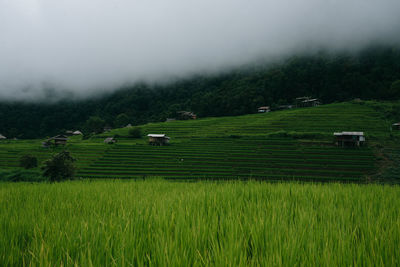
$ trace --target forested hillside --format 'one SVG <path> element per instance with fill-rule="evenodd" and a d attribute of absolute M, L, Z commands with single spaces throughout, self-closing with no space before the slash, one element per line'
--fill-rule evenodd
<path fill-rule="evenodd" d="M 167 117 L 172 117 L 180 110 L 189 110 L 195 112 L 199 117 L 237 115 L 252 113 L 256 112 L 257 107 L 266 105 L 273 106 L 293 103 L 294 98 L 301 96 L 310 96 L 320 98 L 323 103 L 329 103 L 357 98 L 366 99 L 383 99 L 388 100 L 400 98 L 400 49 L 391 47 L 373 47 L 352 55 L 344 53 L 334 55 L 322 52 L 314 55 L 292 57 L 273 66 L 259 63 L 245 66 L 215 75 L 200 75 L 162 85 L 138 84 L 121 88 L 114 93 L 76 102 L 72 102 L 66 99 L 56 103 L 29 103 L 1 102 L 0 107 L 0 133 L 8 137 L 31 138 L 53 135 L 65 130 L 79 129 L 85 131 L 85 122 L 92 116 L 97 116 L 110 126 L 121 126 L 117 119 L 118 115 L 126 114 L 125 121 L 134 125 L 149 122 L 164 121 Z"/>

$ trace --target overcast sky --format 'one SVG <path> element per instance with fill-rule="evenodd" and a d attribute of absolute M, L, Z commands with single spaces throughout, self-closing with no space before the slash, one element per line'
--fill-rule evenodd
<path fill-rule="evenodd" d="M 152 82 L 164 80 L 169 77 L 181 77 L 200 72 L 214 72 L 262 58 L 269 60 L 279 57 L 322 48 L 333 50 L 344 49 L 357 50 L 373 42 L 400 42 L 400 0 L 0 0 L 0 99 L 40 99 L 47 93 L 46 88 L 56 88 L 57 92 L 70 91 L 79 96 L 90 96 L 94 93 L 115 88 L 121 85 L 141 80 Z"/>

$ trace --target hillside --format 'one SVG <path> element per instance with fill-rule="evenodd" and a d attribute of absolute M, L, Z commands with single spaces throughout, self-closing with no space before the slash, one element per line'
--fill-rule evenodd
<path fill-rule="evenodd" d="M 382 174 L 394 164 L 395 158 L 388 159 L 387 151 L 396 151 L 394 140 L 399 140 L 400 132 L 390 131 L 391 122 L 384 111 L 391 105 L 374 102 L 346 102 L 310 108 L 304 108 L 249 115 L 147 124 L 141 126 L 143 134 L 154 133 L 164 133 L 172 138 L 169 146 L 151 146 L 147 144 L 147 138 L 133 139 L 128 137 L 129 128 L 123 128 L 94 136 L 88 140 L 81 140 L 81 137 L 71 137 L 65 149 L 71 152 L 76 159 L 77 177 L 88 178 L 143 178 L 153 176 L 159 176 L 171 179 L 179 178 L 186 179 L 252 178 L 257 179 L 346 180 L 362 181 L 380 178 L 377 174 Z M 0 169 L 18 169 L 18 159 L 23 155 L 28 154 L 36 155 L 41 163 L 52 154 L 65 148 L 42 148 L 40 140 L 0 141 Z M 334 147 L 332 133 L 338 131 L 364 131 L 367 139 L 367 146 L 356 149 Z M 104 138 L 118 135 L 116 144 L 110 145 L 103 142 Z M 391 176 L 383 178 L 397 179 L 395 170 Z"/>
<path fill-rule="evenodd" d="M 254 63 L 213 74 L 200 74 L 159 84 L 137 84 L 124 86 L 108 94 L 97 94 L 85 99 L 72 101 L 73 97 L 57 102 L 52 97 L 52 88 L 43 89 L 50 93 L 48 99 L 38 102 L 10 102 L 0 101 L 0 133 L 10 138 L 36 138 L 54 135 L 65 130 L 78 129 L 89 132 L 84 125 L 90 116 L 98 116 L 108 125 L 118 128 L 117 116 L 123 114 L 128 118 L 125 124 L 139 125 L 151 122 L 165 121 L 166 118 L 174 117 L 177 111 L 188 110 L 195 112 L 199 117 L 234 116 L 255 113 L 258 107 L 267 105 L 272 107 L 284 104 L 293 104 L 295 97 L 308 96 L 316 97 L 326 104 L 338 101 L 348 101 L 358 97 L 365 100 L 378 99 L 400 99 L 400 48 L 379 46 L 366 49 L 357 54 L 341 53 L 332 54 L 322 52 L 317 54 L 296 56 L 271 64 L 263 62 Z"/>

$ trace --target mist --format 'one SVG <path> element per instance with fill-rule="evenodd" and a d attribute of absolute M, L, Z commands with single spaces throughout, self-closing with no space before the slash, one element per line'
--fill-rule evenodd
<path fill-rule="evenodd" d="M 192 0 L 58 0 L 0 0 L 0 100 L 39 101 L 44 99 L 79 98 L 91 97 L 114 90 L 121 86 L 138 82 L 158 83 L 186 77 L 198 73 L 212 74 L 257 60 L 272 61 L 295 54 L 308 53 L 319 50 L 355 52 L 373 43 L 400 45 L 400 0 Z"/>

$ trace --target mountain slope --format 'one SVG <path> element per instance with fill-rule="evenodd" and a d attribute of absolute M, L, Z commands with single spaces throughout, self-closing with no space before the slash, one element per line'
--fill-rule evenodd
<path fill-rule="evenodd" d="M 161 176 L 167 178 L 199 179 L 234 178 L 324 180 L 361 180 L 370 179 L 380 168 L 381 163 L 377 151 L 378 145 L 393 146 L 393 140 L 398 140 L 400 132 L 391 132 L 389 128 L 390 122 L 368 102 L 331 104 L 312 108 L 303 108 L 259 114 L 218 118 L 210 118 L 188 121 L 178 121 L 146 124 L 141 127 L 143 133 L 164 133 L 171 137 L 171 144 L 167 146 L 149 146 L 145 137 L 138 139 L 128 138 L 129 128 L 116 129 L 110 132 L 95 136 L 88 140 L 82 140 L 78 137 L 72 137 L 66 147 L 77 160 L 77 176 L 84 178 L 143 178 L 147 176 Z M 47 149 L 41 148 L 39 139 L 30 141 L 10 141 L 1 143 L 0 168 L 16 168 L 20 156 L 30 153 L 35 155 L 42 161 L 63 148 Z M 368 146 L 356 149 L 349 149 L 334 147 L 332 134 L 337 131 L 365 131 Z M 118 143 L 111 145 L 106 144 L 102 141 L 109 136 L 117 136 Z"/>

